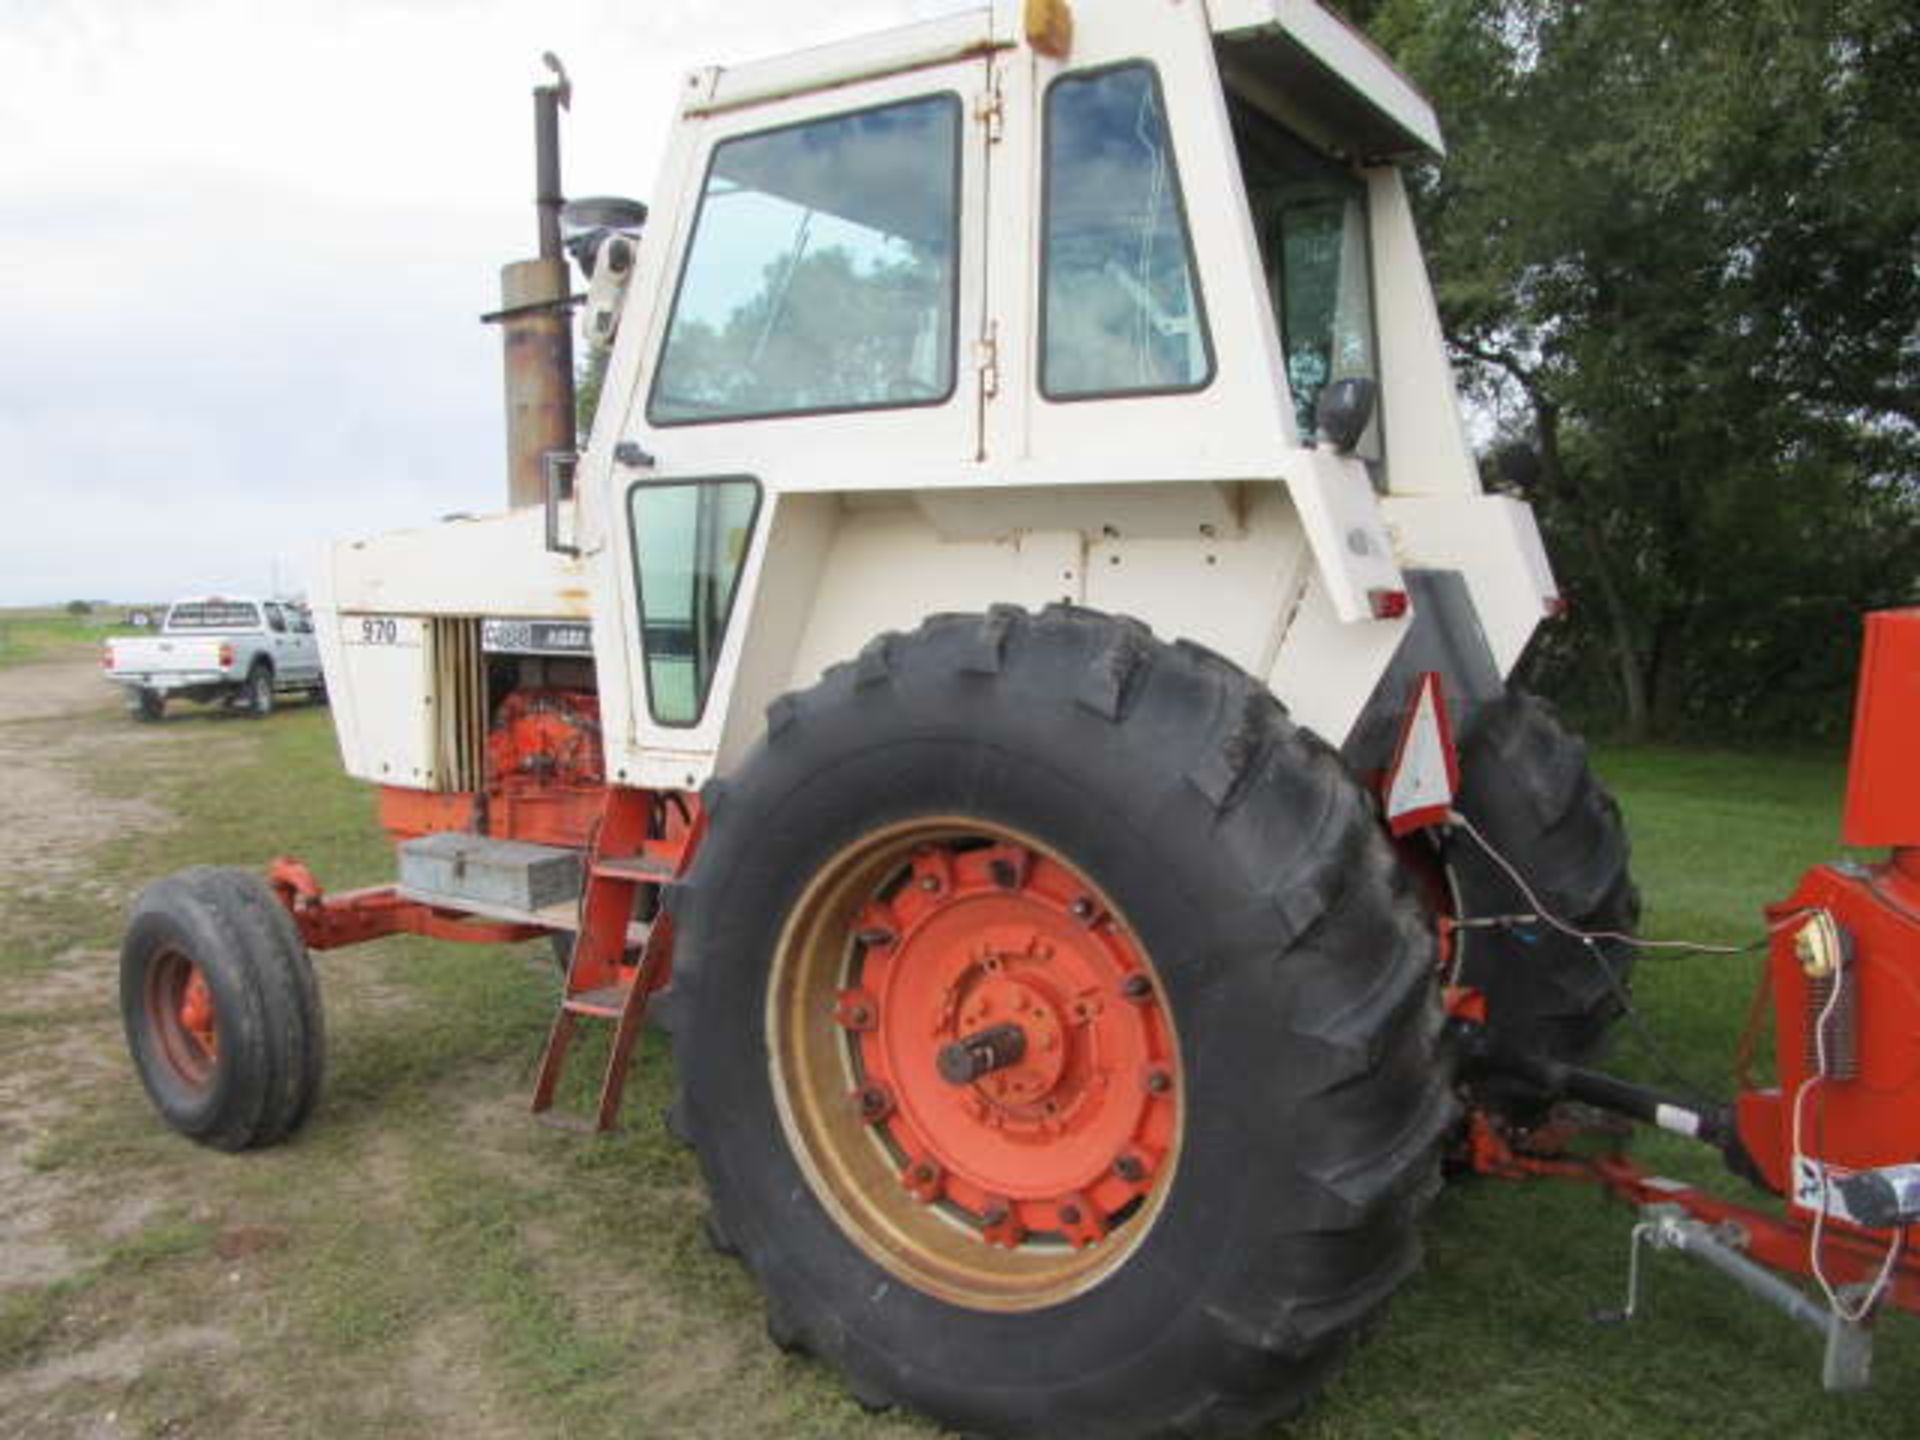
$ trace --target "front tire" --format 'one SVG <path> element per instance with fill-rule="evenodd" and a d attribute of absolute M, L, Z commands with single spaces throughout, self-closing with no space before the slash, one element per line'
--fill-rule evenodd
<path fill-rule="evenodd" d="M 1418 1217 L 1437 1184 L 1437 1145 L 1456 1113 L 1442 1056 L 1431 930 L 1362 792 L 1329 749 L 1291 725 L 1266 689 L 1199 647 L 1162 644 L 1128 621 L 1063 608 L 933 618 L 911 635 L 882 637 L 808 691 L 775 702 L 765 742 L 707 796 L 710 829 L 689 882 L 668 892 L 678 925 L 675 1129 L 697 1146 L 720 1233 L 760 1281 L 773 1337 L 834 1364 L 865 1404 L 910 1404 L 959 1429 L 998 1435 L 1132 1436 L 1233 1431 L 1299 1410 L 1330 1375 L 1353 1337 L 1419 1263 Z M 979 1075 L 951 1053 L 962 1040 L 994 1053 Z"/>
<path fill-rule="evenodd" d="M 324 1063 L 324 1036 L 318 991 L 304 943 L 265 883 L 249 872 L 200 866 L 155 882 L 136 901 L 120 956 L 121 1009 L 130 1053 L 148 1095 L 168 1125 L 199 1143 L 227 1151 L 264 1147 L 285 1139 L 305 1122 L 320 1092 Z"/>

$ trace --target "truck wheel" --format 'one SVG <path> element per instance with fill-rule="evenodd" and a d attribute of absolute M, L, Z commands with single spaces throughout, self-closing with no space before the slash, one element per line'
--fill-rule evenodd
<path fill-rule="evenodd" d="M 256 718 L 264 718 L 272 712 L 274 705 L 274 677 L 271 667 L 264 663 L 255 665 L 248 673 L 243 694 L 243 702 L 249 713 Z"/>
<path fill-rule="evenodd" d="M 834 1364 L 866 1405 L 909 1404 L 960 1430 L 1005 1435 L 1127 1436 L 1240 1429 L 1299 1409 L 1331 1374 L 1352 1339 L 1419 1263 L 1418 1219 L 1437 1183 L 1437 1145 L 1457 1114 L 1443 1060 L 1431 928 L 1360 789 L 1330 749 L 1292 726 L 1266 689 L 1200 647 L 1162 644 L 1131 621 L 1057 607 L 930 619 L 913 635 L 887 636 L 769 711 L 767 739 L 705 797 L 710 829 L 691 877 L 666 898 L 677 925 L 674 1130 L 698 1149 L 717 1224 L 764 1290 L 772 1336 Z"/>
<path fill-rule="evenodd" d="M 325 1046 L 317 989 L 304 944 L 262 880 L 245 872 L 197 867 L 150 885 L 136 901 L 120 958 L 121 1005 L 129 1048 L 148 1095 L 169 1125 L 198 1142 L 229 1151 L 271 1145 L 302 1125 L 320 1091 Z"/>
<path fill-rule="evenodd" d="M 1565 729 L 1547 703 L 1518 690 L 1490 709 L 1462 751 L 1462 789 L 1456 806 L 1521 874 L 1544 906 L 1580 930 L 1633 933 L 1641 904 L 1629 871 L 1629 845 L 1618 804 L 1591 771 L 1584 744 Z M 1593 1058 L 1621 1013 L 1635 953 L 1633 947 L 1613 940 L 1587 944 L 1536 922 L 1515 927 L 1456 931 L 1457 979 L 1485 994 L 1490 1028 L 1513 1045 L 1571 1063 Z M 1445 862 L 1455 907 L 1463 917 L 1532 913 L 1533 907 L 1510 876 L 1468 835 L 1456 834 L 1446 843 Z M 1525 1103 L 1525 1095 L 1497 1091 L 1487 1097 L 1496 1103 Z"/>
<path fill-rule="evenodd" d="M 136 719 L 146 723 L 157 723 L 163 718 L 166 705 L 166 698 L 162 692 L 146 687 L 136 689 L 133 708 Z"/>

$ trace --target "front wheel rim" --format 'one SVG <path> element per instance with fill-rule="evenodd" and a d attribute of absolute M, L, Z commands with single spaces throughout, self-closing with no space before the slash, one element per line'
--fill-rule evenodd
<path fill-rule="evenodd" d="M 822 866 L 782 930 L 771 971 L 766 1020 L 774 1092 L 787 1138 L 815 1193 L 845 1233 L 872 1259 L 916 1289 L 974 1309 L 1039 1309 L 1085 1291 L 1119 1269 L 1146 1238 L 1173 1182 L 1183 1127 L 1183 1071 L 1161 981 L 1145 949 L 1116 906 L 1067 859 L 1024 833 L 976 820 L 944 817 L 901 823 L 860 838 Z"/>
<path fill-rule="evenodd" d="M 177 1081 L 192 1091 L 204 1091 L 210 1086 L 220 1058 L 217 1013 L 211 989 L 203 971 L 181 951 L 170 949 L 158 953 L 147 969 L 143 999 L 147 1024 L 161 1063 Z"/>

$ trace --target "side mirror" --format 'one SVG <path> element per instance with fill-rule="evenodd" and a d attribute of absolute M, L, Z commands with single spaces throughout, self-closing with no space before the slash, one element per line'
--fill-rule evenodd
<path fill-rule="evenodd" d="M 1351 377 L 1330 382 L 1321 389 L 1316 402 L 1315 417 L 1318 432 L 1322 439 L 1342 454 L 1350 453 L 1365 433 L 1372 419 L 1377 401 L 1377 384 L 1368 377 Z"/>

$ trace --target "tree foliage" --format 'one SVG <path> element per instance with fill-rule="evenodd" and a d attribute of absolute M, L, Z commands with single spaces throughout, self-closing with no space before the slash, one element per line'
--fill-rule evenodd
<path fill-rule="evenodd" d="M 1612 712 L 1632 731 L 1829 734 L 1845 730 L 1860 611 L 1920 598 L 1920 189 L 1912 175 L 1920 123 L 1920 12 L 1901 0 L 1378 0 L 1356 14 L 1431 94 L 1450 139 L 1447 163 L 1415 178 L 1415 191 L 1448 337 L 1491 424 L 1490 478 L 1535 502 L 1575 615 L 1535 648 L 1536 679 L 1588 711 Z"/>

